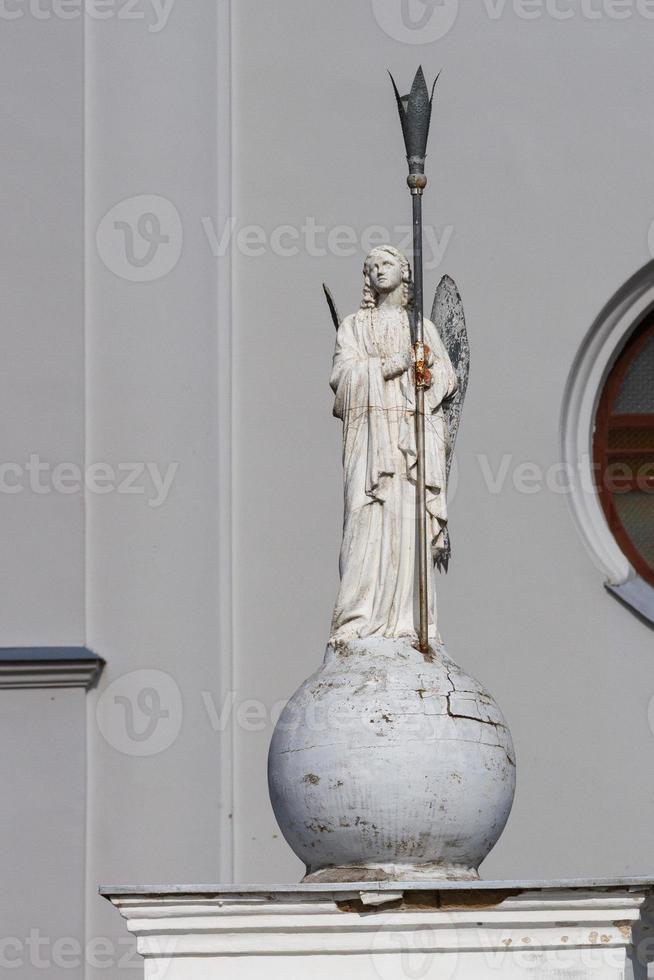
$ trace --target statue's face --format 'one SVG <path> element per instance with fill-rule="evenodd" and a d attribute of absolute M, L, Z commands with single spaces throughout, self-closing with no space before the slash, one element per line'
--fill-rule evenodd
<path fill-rule="evenodd" d="M 367 261 L 367 266 L 371 284 L 376 293 L 387 293 L 392 292 L 402 284 L 402 266 L 400 260 L 394 256 L 384 251 L 378 251 L 371 254 Z"/>

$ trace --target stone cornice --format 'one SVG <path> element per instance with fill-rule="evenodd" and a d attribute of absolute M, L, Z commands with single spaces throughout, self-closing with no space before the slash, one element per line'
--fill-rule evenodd
<path fill-rule="evenodd" d="M 146 957 L 241 956 L 393 953 L 403 949 L 436 953 L 536 951 L 568 949 L 627 947 L 648 888 L 563 888 L 522 890 L 504 885 L 497 889 L 407 889 L 402 885 L 385 895 L 366 884 L 347 893 L 332 889 L 254 893 L 225 891 L 221 894 L 104 893 L 127 921 L 127 927 L 137 938 L 139 952 Z"/>

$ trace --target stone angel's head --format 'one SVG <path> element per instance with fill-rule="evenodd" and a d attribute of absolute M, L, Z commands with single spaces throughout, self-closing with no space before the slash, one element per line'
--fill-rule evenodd
<path fill-rule="evenodd" d="M 397 289 L 401 289 L 401 306 L 406 309 L 411 307 L 413 302 L 413 284 L 410 264 L 405 255 L 397 249 L 389 245 L 383 245 L 372 250 L 366 258 L 363 269 L 364 285 L 361 305 L 362 309 L 374 308 L 378 304 L 380 295 L 393 292 Z"/>

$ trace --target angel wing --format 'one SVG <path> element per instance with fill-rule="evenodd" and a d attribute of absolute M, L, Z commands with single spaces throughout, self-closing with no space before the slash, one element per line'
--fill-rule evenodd
<path fill-rule="evenodd" d="M 340 324 L 340 319 L 336 305 L 331 292 L 325 283 L 323 283 L 323 290 L 329 308 L 332 321 L 337 332 L 338 332 Z"/>
<path fill-rule="evenodd" d="M 456 283 L 446 274 L 441 280 L 435 294 L 431 317 L 447 350 L 458 379 L 458 387 L 454 395 L 443 404 L 443 410 L 449 436 L 446 451 L 446 475 L 449 476 L 461 415 L 469 378 L 470 352 L 462 301 Z M 443 546 L 434 553 L 434 560 L 438 568 L 447 572 L 451 555 L 451 545 L 448 527 L 445 527 Z"/>

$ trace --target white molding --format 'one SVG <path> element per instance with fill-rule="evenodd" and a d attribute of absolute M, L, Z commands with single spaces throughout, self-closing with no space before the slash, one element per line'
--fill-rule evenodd
<path fill-rule="evenodd" d="M 219 263 L 217 288 L 218 424 L 219 437 L 218 456 L 220 488 L 218 528 L 219 538 L 218 573 L 219 636 L 216 654 L 219 659 L 222 697 L 234 689 L 233 589 L 232 505 L 233 495 L 232 438 L 232 308 L 232 267 L 231 254 L 228 248 Z M 216 77 L 217 93 L 217 207 L 218 227 L 225 227 L 232 216 L 232 81 L 231 0 L 217 0 L 217 53 Z M 220 791 L 219 832 L 220 865 L 222 878 L 227 882 L 234 881 L 234 758 L 235 744 L 233 723 L 232 719 L 222 732 L 219 745 L 220 763 Z"/>
<path fill-rule="evenodd" d="M 594 421 L 598 400 L 606 379 L 618 353 L 645 313 L 654 306 L 654 262 L 649 262 L 614 295 L 601 312 L 584 339 L 570 371 L 564 394 L 561 419 L 561 449 L 562 459 L 570 476 L 571 492 L 568 496 L 573 516 L 589 555 L 609 586 L 617 588 L 638 577 L 616 542 L 606 520 L 594 487 L 592 468 L 592 442 Z"/>
<path fill-rule="evenodd" d="M 270 974 L 266 968 L 274 961 L 274 976 L 333 976 L 335 954 L 351 957 L 341 968 L 349 978 L 376 976 L 383 965 L 383 976 L 402 976 L 406 957 L 422 953 L 442 956 L 447 977 L 534 976 L 534 965 L 540 964 L 539 976 L 561 976 L 558 950 L 582 966 L 593 950 L 594 969 L 573 976 L 622 977 L 633 928 L 649 890 L 589 888 L 522 891 L 505 887 L 503 891 L 424 891 L 385 896 L 396 904 L 374 908 L 363 902 L 366 892 L 345 893 L 337 897 L 327 888 L 322 892 L 205 895 L 153 894 L 107 896 L 125 919 L 129 931 L 137 937 L 138 952 L 146 958 L 146 975 L 176 977 L 218 978 L 227 974 L 248 979 Z M 484 958 L 488 953 L 503 953 L 502 967 L 495 958 Z"/>

